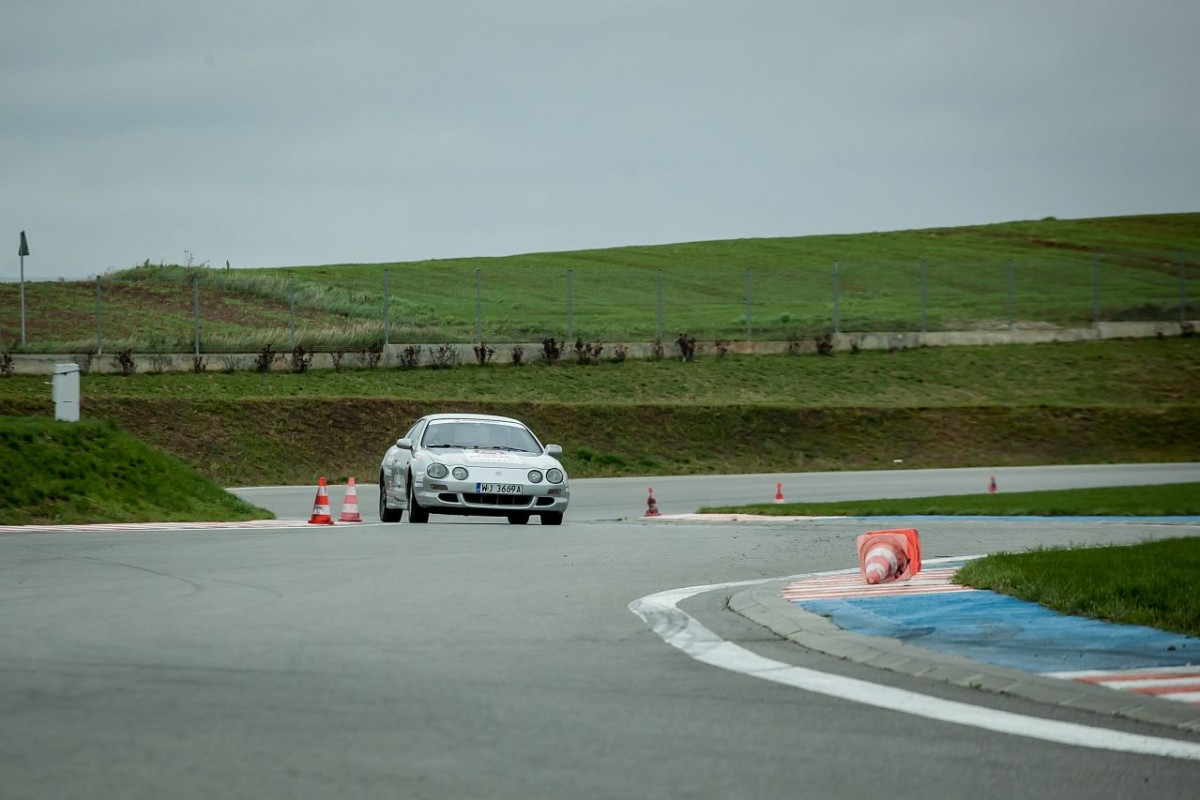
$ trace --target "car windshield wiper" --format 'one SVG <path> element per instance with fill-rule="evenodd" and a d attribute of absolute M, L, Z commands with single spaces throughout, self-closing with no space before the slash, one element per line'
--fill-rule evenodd
<path fill-rule="evenodd" d="M 478 449 L 487 449 L 501 451 L 528 452 L 532 452 L 524 448 L 501 445 L 497 446 L 489 446 L 485 448 L 475 448 Z"/>
<path fill-rule="evenodd" d="M 460 448 L 464 447 L 463 445 L 449 444 L 428 444 L 423 446 L 427 449 L 452 448 Z"/>

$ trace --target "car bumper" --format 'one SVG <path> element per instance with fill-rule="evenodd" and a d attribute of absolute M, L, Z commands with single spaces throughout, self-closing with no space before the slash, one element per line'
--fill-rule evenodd
<path fill-rule="evenodd" d="M 414 493 L 417 501 L 422 508 L 438 513 L 472 514 L 501 516 L 518 512 L 565 512 L 569 503 L 569 484 L 518 484 L 519 492 L 509 494 L 480 493 L 476 482 L 435 479 L 425 476 L 414 481 Z"/>

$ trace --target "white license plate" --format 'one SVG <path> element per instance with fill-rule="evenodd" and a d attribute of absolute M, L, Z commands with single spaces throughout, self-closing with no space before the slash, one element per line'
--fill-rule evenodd
<path fill-rule="evenodd" d="M 516 484 L 484 483 L 477 483 L 476 487 L 478 493 L 487 494 L 518 494 L 520 491 L 520 486 Z"/>

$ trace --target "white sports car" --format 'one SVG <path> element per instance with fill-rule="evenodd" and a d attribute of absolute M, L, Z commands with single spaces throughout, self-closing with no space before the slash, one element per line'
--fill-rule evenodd
<path fill-rule="evenodd" d="M 446 413 L 423 416 L 385 452 L 379 472 L 379 517 L 382 522 L 399 522 L 407 508 L 410 523 L 427 523 L 430 514 L 505 516 L 511 524 L 526 524 L 535 513 L 544 525 L 560 525 L 569 502 L 569 485 L 566 473 L 557 457 L 563 449 L 557 444 L 543 445 L 521 421 L 503 416 L 461 413 Z"/>

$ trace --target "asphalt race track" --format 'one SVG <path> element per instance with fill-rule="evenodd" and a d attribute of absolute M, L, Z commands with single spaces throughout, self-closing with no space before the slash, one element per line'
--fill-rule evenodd
<path fill-rule="evenodd" d="M 888 710 L 711 666 L 669 645 L 628 609 L 631 602 L 673 588 L 756 581 L 852 566 L 862 520 L 750 523 L 643 520 L 646 490 L 652 484 L 664 514 L 688 512 L 703 504 L 768 499 L 776 481 L 813 499 L 979 491 L 993 473 L 1001 489 L 1200 480 L 1200 465 L 902 472 L 576 481 L 572 508 L 561 528 L 434 516 L 429 524 L 305 525 L 316 488 L 238 490 L 241 494 L 299 523 L 286 529 L 0 533 L 0 798 L 101 797 L 657 798 L 858 797 L 1188 797 L 1200 780 L 1200 761 L 1057 744 Z M 1200 744 L 1198 735 L 884 671 L 805 650 L 725 609 L 730 588 L 693 594 L 679 607 L 716 636 L 759 657 L 808 671 L 862 680 L 864 695 L 897 690 L 1058 722 Z M 948 520 L 921 523 L 922 547 L 929 559 L 1057 543 L 1134 542 L 1161 536 L 1200 535 L 1200 526 L 1139 521 L 1030 523 Z M 361 478 L 360 508 L 373 521 L 375 489 Z M 335 514 L 342 488 L 330 487 Z"/>

